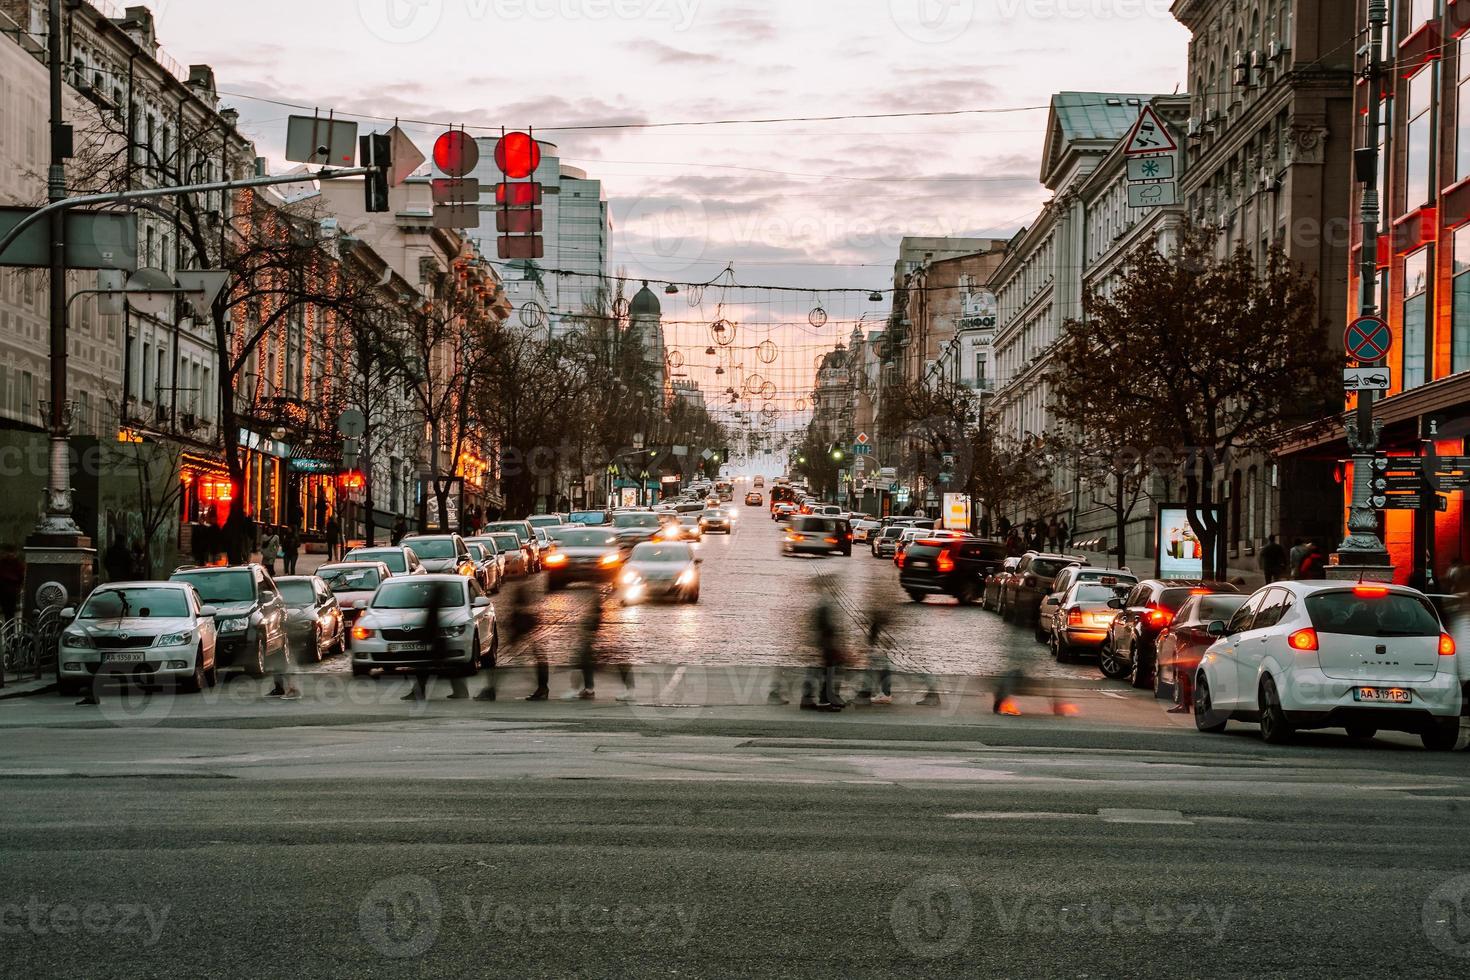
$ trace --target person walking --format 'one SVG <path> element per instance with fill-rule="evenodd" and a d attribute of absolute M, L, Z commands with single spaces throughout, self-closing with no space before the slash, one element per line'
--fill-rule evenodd
<path fill-rule="evenodd" d="M 277 562 L 282 549 L 280 537 L 274 529 L 268 529 L 262 540 L 260 549 L 262 563 L 272 576 L 279 574 Z"/>
<path fill-rule="evenodd" d="M 1305 539 L 1297 538 L 1295 543 L 1288 553 L 1287 572 L 1292 578 L 1299 578 L 1298 571 L 1309 549 L 1308 543 Z"/>
<path fill-rule="evenodd" d="M 1059 525 L 1057 519 L 1054 517 L 1047 522 L 1046 529 L 1046 537 L 1050 547 L 1053 552 L 1060 552 L 1061 546 Z"/>
<path fill-rule="evenodd" d="M 104 566 L 110 583 L 125 580 L 132 574 L 132 557 L 123 535 L 121 529 L 114 529 L 111 541 L 104 555 Z"/>
<path fill-rule="evenodd" d="M 842 657 L 835 615 L 830 598 L 823 592 L 812 612 L 811 635 L 815 656 L 813 664 L 809 667 L 803 685 L 800 707 L 805 710 L 840 711 L 846 704 L 839 696 L 836 672 Z"/>
<path fill-rule="evenodd" d="M 408 532 L 407 526 L 403 517 L 399 516 L 395 521 L 391 531 L 392 539 L 392 543 L 396 546 L 400 544 Z"/>
<path fill-rule="evenodd" d="M 427 605 L 422 630 L 429 644 L 428 662 L 436 662 L 445 659 L 446 646 L 444 637 L 441 611 L 449 597 L 442 589 L 458 589 L 455 585 L 428 588 Z M 426 701 L 430 670 L 426 668 L 415 669 L 412 688 L 399 700 L 421 702 Z M 458 676 L 451 676 L 451 692 L 447 697 L 452 700 L 466 699 L 470 697 L 465 679 Z"/>
<path fill-rule="evenodd" d="M 297 571 L 297 565 L 299 560 L 300 544 L 300 535 L 294 525 L 289 525 L 281 536 L 281 549 L 284 565 L 284 571 L 286 575 L 295 575 Z"/>
<path fill-rule="evenodd" d="M 340 560 L 342 538 L 341 527 L 336 515 L 332 513 L 325 522 L 325 534 L 328 553 L 328 560 L 334 562 Z"/>
<path fill-rule="evenodd" d="M 549 698 L 549 667 L 545 653 L 535 635 L 540 623 L 528 581 L 522 578 L 511 594 L 509 614 L 506 618 L 508 652 L 519 653 L 523 648 L 527 649 L 535 666 L 536 688 L 525 700 L 530 701 L 543 701 Z M 496 701 L 496 687 L 493 671 L 485 688 L 475 696 L 477 701 Z"/>
<path fill-rule="evenodd" d="M 1071 530 L 1065 518 L 1063 518 L 1058 522 L 1057 529 L 1057 551 L 1064 552 L 1070 548 L 1072 543 Z"/>
<path fill-rule="evenodd" d="M 883 633 L 892 619 L 892 608 L 884 595 L 870 595 L 866 628 L 867 650 L 867 669 L 864 675 L 863 687 L 859 691 L 856 699 L 859 704 L 887 705 L 892 703 L 891 676 L 891 661 L 882 643 Z"/>
<path fill-rule="evenodd" d="M 598 647 L 604 620 L 604 595 L 599 591 L 594 591 L 581 621 L 575 658 L 575 668 L 580 674 L 582 683 L 580 689 L 575 686 L 563 696 L 563 700 L 595 700 L 595 676 L 598 659 Z M 631 671 L 624 662 L 618 666 L 626 689 L 617 697 L 621 701 L 631 700 Z"/>
<path fill-rule="evenodd" d="M 1267 543 L 1263 546 L 1258 557 L 1258 563 L 1266 584 L 1271 584 L 1286 577 L 1288 555 L 1274 534 L 1269 536 Z"/>
<path fill-rule="evenodd" d="M 1323 577 L 1326 564 L 1325 556 L 1317 543 L 1313 542 L 1308 546 L 1308 550 L 1297 571 L 1297 579 L 1302 580 L 1317 580 Z"/>

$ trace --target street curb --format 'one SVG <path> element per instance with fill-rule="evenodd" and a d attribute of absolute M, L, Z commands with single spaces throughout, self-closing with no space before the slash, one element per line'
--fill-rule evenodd
<path fill-rule="evenodd" d="M 49 693 L 54 693 L 57 687 L 56 681 L 51 680 L 38 687 L 31 687 L 21 690 L 12 690 L 10 685 L 0 690 L 0 701 L 27 697 Z"/>

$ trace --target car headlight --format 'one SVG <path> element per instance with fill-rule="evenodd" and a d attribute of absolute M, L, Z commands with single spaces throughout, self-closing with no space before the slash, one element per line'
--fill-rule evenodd
<path fill-rule="evenodd" d="M 680 586 L 688 586 L 693 584 L 695 580 L 695 574 L 693 569 L 687 569 L 681 573 L 675 583 Z"/>
<path fill-rule="evenodd" d="M 219 630 L 223 632 L 245 631 L 248 627 L 249 621 L 249 616 L 228 617 L 219 622 Z"/>
<path fill-rule="evenodd" d="M 640 582 L 640 577 L 636 571 L 629 569 L 624 571 L 620 577 L 620 582 L 625 585 L 632 585 Z"/>
<path fill-rule="evenodd" d="M 193 640 L 193 629 L 171 633 L 161 636 L 157 641 L 157 645 L 162 646 L 186 645 Z"/>
<path fill-rule="evenodd" d="M 78 631 L 68 630 L 62 633 L 63 642 L 72 647 L 85 648 L 95 648 L 95 643 L 89 634 Z"/>
<path fill-rule="evenodd" d="M 440 632 L 441 636 L 448 638 L 452 638 L 462 636 L 465 632 L 467 628 L 467 624 L 454 625 L 441 627 Z"/>
<path fill-rule="evenodd" d="M 603 556 L 600 560 L 600 565 L 607 567 L 614 566 L 620 564 L 622 560 L 620 555 L 616 553 L 611 553 Z"/>

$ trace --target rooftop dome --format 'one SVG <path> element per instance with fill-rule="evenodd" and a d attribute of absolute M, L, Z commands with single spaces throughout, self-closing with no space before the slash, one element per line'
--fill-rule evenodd
<path fill-rule="evenodd" d="M 629 310 L 631 316 L 646 316 L 661 317 L 661 305 L 656 295 L 649 287 L 648 282 L 644 281 L 642 288 L 632 299 Z"/>

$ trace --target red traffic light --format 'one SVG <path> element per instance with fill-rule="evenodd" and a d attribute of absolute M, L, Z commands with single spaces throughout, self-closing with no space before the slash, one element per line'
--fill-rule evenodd
<path fill-rule="evenodd" d="M 539 182 L 519 183 L 508 183 L 502 182 L 495 185 L 495 192 L 496 204 L 501 206 L 518 207 L 541 206 L 543 199 L 543 187 Z"/>
<path fill-rule="evenodd" d="M 515 179 L 522 179 L 530 176 L 540 164 L 541 154 L 537 141 L 527 133 L 517 131 L 505 134 L 497 143 L 494 152 L 494 157 L 497 167 L 508 177 Z"/>
<path fill-rule="evenodd" d="M 451 177 L 465 177 L 479 162 L 479 149 L 477 143 L 464 130 L 451 130 L 442 134 L 436 139 L 433 149 L 433 158 L 435 166 L 442 172 Z"/>

